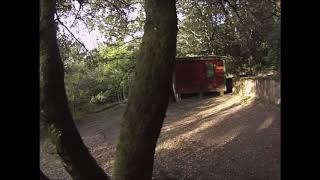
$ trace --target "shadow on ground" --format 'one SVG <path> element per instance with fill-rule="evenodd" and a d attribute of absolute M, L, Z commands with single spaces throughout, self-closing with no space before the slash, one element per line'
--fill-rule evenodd
<path fill-rule="evenodd" d="M 207 97 L 202 99 L 194 98 L 185 99 L 178 103 L 173 103 L 169 105 L 166 118 L 157 145 L 154 166 L 154 175 L 155 179 L 173 179 L 232 180 L 275 180 L 280 179 L 280 109 L 268 106 L 258 101 L 249 101 L 245 103 L 238 95 L 226 95 L 221 97 Z M 83 123 L 78 127 L 84 141 L 99 164 L 105 169 L 106 173 L 111 174 L 117 136 L 119 135 L 120 122 L 124 106 L 110 112 L 108 111 L 88 116 L 87 123 Z M 56 155 L 47 151 L 49 144 L 41 143 L 40 164 L 42 170 L 52 179 L 71 179 L 64 170 Z"/>
<path fill-rule="evenodd" d="M 155 160 L 155 169 L 154 173 L 155 177 L 160 177 L 164 176 L 179 179 L 186 179 L 243 180 L 248 179 L 265 180 L 270 179 L 275 180 L 280 179 L 280 110 L 276 108 L 264 106 L 260 101 L 252 101 L 245 104 L 234 96 L 229 96 L 228 100 L 222 98 L 216 100 L 226 100 L 218 105 L 208 105 L 210 100 L 205 100 L 196 106 L 204 106 L 208 108 L 200 108 L 200 112 L 204 112 L 208 111 L 197 116 L 198 110 L 195 110 L 195 115 L 191 115 L 182 119 L 168 118 L 165 126 L 159 140 Z M 170 128 L 165 128 L 173 124 L 174 126 Z M 234 102 L 227 105 L 227 101 Z M 192 111 L 192 109 L 184 109 L 187 111 Z M 226 105 L 218 108 L 216 108 L 221 105 Z"/>

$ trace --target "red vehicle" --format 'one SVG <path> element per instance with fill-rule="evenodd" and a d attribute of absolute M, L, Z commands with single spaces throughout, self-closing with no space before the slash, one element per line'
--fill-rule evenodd
<path fill-rule="evenodd" d="M 199 93 L 201 94 L 205 92 L 218 92 L 222 93 L 226 90 L 225 75 L 225 70 L 224 63 L 222 59 L 223 56 L 207 56 L 205 57 L 196 57 L 176 58 L 174 75 L 173 80 L 173 86 L 174 92 L 176 96 L 182 94 L 195 93 Z"/>

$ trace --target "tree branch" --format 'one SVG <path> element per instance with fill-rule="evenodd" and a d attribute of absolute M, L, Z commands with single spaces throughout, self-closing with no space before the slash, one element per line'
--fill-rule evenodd
<path fill-rule="evenodd" d="M 119 12 L 123 14 L 124 14 L 126 13 L 122 10 L 124 9 L 122 9 L 115 4 L 109 0 L 103 0 L 109 4 Z"/>
<path fill-rule="evenodd" d="M 69 32 L 78 43 L 80 43 L 87 52 L 89 51 L 82 42 L 77 39 L 74 34 L 70 31 L 68 27 L 65 26 L 63 22 L 60 22 L 62 21 L 58 18 L 55 19 Z"/>
<path fill-rule="evenodd" d="M 80 4 L 79 8 L 77 12 L 74 20 L 71 26 L 69 27 L 73 27 L 75 22 L 77 19 L 81 9 L 82 9 L 83 5 L 84 4 Z"/>
<path fill-rule="evenodd" d="M 180 29 L 182 29 L 193 34 L 193 36 L 197 38 L 201 38 L 202 36 L 197 34 L 193 31 L 190 29 L 184 28 L 186 27 L 181 26 Z"/>
<path fill-rule="evenodd" d="M 233 6 L 229 0 L 223 0 L 228 3 L 228 4 L 232 9 L 235 13 L 239 19 L 242 25 L 243 24 L 244 24 L 241 17 L 238 12 L 236 7 L 234 5 Z"/>
<path fill-rule="evenodd" d="M 229 14 L 229 13 L 225 8 L 223 2 L 223 0 L 221 0 L 220 3 L 219 3 L 222 8 L 222 9 L 226 16 L 230 15 Z"/>

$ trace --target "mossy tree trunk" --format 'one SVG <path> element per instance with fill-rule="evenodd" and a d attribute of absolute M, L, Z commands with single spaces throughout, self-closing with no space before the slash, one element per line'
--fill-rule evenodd
<path fill-rule="evenodd" d="M 135 79 L 130 90 L 128 103 L 124 114 L 119 138 L 117 146 L 116 157 L 114 165 L 114 180 L 150 180 L 152 177 L 153 163 L 156 144 L 163 122 L 167 108 L 171 90 L 172 76 L 176 51 L 177 21 L 175 4 L 176 0 L 145 0 L 146 19 L 144 29 L 144 34 L 137 63 L 136 70 Z"/>
<path fill-rule="evenodd" d="M 75 125 L 68 105 L 64 84 L 64 71 L 57 42 L 56 33 L 56 29 L 54 21 L 55 5 L 56 0 L 40 0 L 40 69 L 42 77 L 41 89 L 43 97 L 43 109 L 48 119 L 50 130 L 50 135 L 56 147 L 58 155 L 61 159 L 66 170 L 71 175 L 73 179 L 82 180 L 104 180 L 109 179 L 108 177 L 96 162 L 83 142 L 79 133 Z"/>

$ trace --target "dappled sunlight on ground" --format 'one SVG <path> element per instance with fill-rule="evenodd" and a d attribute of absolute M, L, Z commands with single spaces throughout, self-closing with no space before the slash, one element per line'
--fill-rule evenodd
<path fill-rule="evenodd" d="M 260 126 L 259 125 L 258 131 L 260 131 L 260 130 L 268 128 L 273 122 L 275 119 L 275 118 L 272 114 L 272 116 L 266 118 Z"/>
<path fill-rule="evenodd" d="M 268 108 L 261 102 L 251 99 L 243 99 L 239 96 L 229 95 L 231 96 L 217 97 L 216 101 L 224 99 L 220 103 L 216 103 L 212 100 L 210 106 L 210 99 L 202 100 L 203 105 L 197 103 L 198 107 L 205 106 L 199 111 L 190 105 L 182 111 L 178 115 L 166 118 L 163 131 L 161 133 L 156 150 L 155 165 L 155 176 L 166 176 L 175 177 L 178 179 L 258 179 L 280 179 L 280 113 L 279 109 Z M 257 132 L 259 128 L 264 128 L 264 131 Z M 184 113 L 188 114 L 186 117 Z"/>
<path fill-rule="evenodd" d="M 169 122 L 165 124 L 161 132 L 160 141 L 161 143 L 157 145 L 156 152 L 160 151 L 163 149 L 179 149 L 179 143 L 183 140 L 189 140 L 191 139 L 198 140 L 194 137 L 201 132 L 209 128 L 212 128 L 220 123 L 225 119 L 224 117 L 239 110 L 244 107 L 251 104 L 240 105 L 241 100 L 239 96 L 235 96 L 218 105 L 214 106 L 215 105 L 207 106 L 206 110 L 201 111 L 195 114 L 182 119 L 176 119 L 175 118 L 176 122 Z M 167 132 L 171 130 L 176 130 L 176 128 L 180 128 L 195 122 L 197 122 L 197 126 L 192 126 L 193 129 L 186 130 L 182 128 L 181 130 L 181 134 L 175 136 L 163 142 L 161 140 L 161 136 Z M 219 112 L 218 118 L 209 117 Z M 234 105 L 238 106 L 233 108 L 228 111 L 225 109 L 235 106 Z M 219 139 L 215 138 L 213 139 L 219 142 Z M 228 138 L 227 136 L 224 138 Z"/>
<path fill-rule="evenodd" d="M 209 106 L 207 106 L 207 110 L 204 110 L 196 114 L 196 116 L 208 116 L 223 110 L 237 104 L 241 103 L 241 97 L 239 96 L 231 96 L 230 99 L 228 99 L 220 104 L 213 104 Z"/>
<path fill-rule="evenodd" d="M 216 146 L 218 148 L 230 142 L 238 136 L 240 135 L 241 131 L 245 129 L 245 126 L 242 126 L 235 128 L 229 131 L 222 135 L 215 138 L 208 139 L 206 145 L 209 146 Z"/>
<path fill-rule="evenodd" d="M 165 132 L 169 130 L 189 124 L 193 122 L 204 118 L 218 112 L 237 104 L 241 102 L 241 98 L 237 96 L 232 97 L 230 99 L 226 99 L 227 97 L 231 97 L 230 96 L 225 96 L 225 97 L 221 97 L 221 99 L 224 98 L 227 100 L 226 101 L 218 105 L 214 98 L 209 99 L 212 101 L 206 102 L 209 100 L 207 99 L 202 101 L 207 103 L 203 106 L 197 106 L 197 108 L 202 110 L 198 111 L 197 110 L 190 107 L 189 109 L 185 108 L 184 111 L 188 110 L 190 114 L 187 116 L 181 119 L 178 120 L 180 121 L 172 122 L 170 120 L 170 124 L 166 123 L 166 120 L 164 123 L 162 130 L 162 132 Z M 177 114 L 172 114 L 173 118 L 176 118 L 177 115 L 180 116 Z M 201 101 L 199 100 L 194 100 L 197 101 Z M 167 111 L 171 111 L 170 109 Z M 205 105 L 209 104 L 211 105 Z M 171 116 L 167 117 L 170 118 L 170 117 Z"/>
<path fill-rule="evenodd" d="M 185 99 L 178 103 L 173 103 L 169 105 L 166 118 L 157 144 L 154 165 L 154 177 L 174 177 L 178 179 L 248 179 L 252 178 L 259 179 L 280 179 L 280 110 L 266 107 L 263 103 L 250 99 L 243 100 L 240 96 L 234 95 L 227 95 L 217 97 L 200 99 L 196 98 Z M 103 112 L 89 116 L 86 123 L 83 123 L 78 127 L 85 143 L 99 164 L 108 174 L 112 174 L 112 168 L 115 154 L 117 137 L 119 133 L 120 123 L 123 107 L 111 112 Z M 57 157 L 52 149 L 48 144 L 42 143 L 41 149 L 40 164 L 43 171 L 52 179 L 69 179 Z M 94 120 L 90 122 L 91 117 Z"/>

